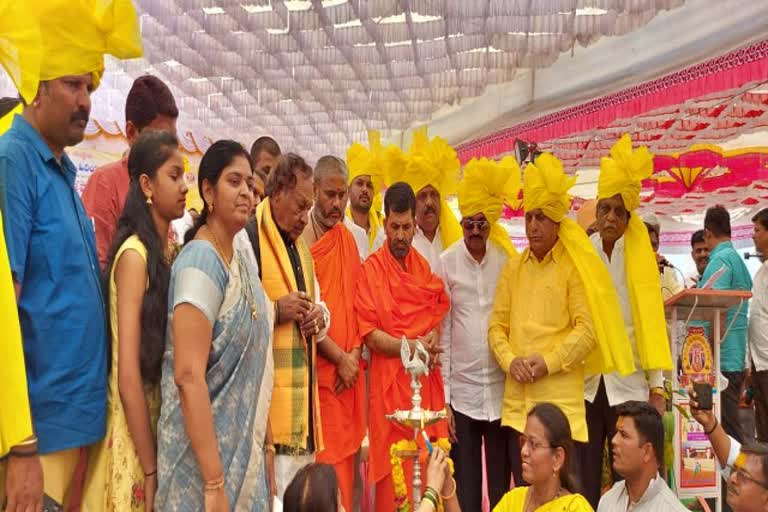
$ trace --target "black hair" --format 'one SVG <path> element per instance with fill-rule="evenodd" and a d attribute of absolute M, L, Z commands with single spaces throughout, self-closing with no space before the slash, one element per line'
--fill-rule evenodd
<path fill-rule="evenodd" d="M 313 176 L 313 170 L 300 155 L 292 153 L 287 153 L 281 157 L 276 166 L 269 174 L 266 186 L 266 196 L 273 197 L 282 191 L 293 189 L 297 183 L 297 176 L 301 175 L 306 178 Z"/>
<path fill-rule="evenodd" d="M 764 484 L 768 485 L 768 444 L 759 442 L 752 442 L 742 446 L 740 451 L 745 454 L 755 456 L 760 460 L 762 473 L 762 478 L 756 478 Z"/>
<path fill-rule="evenodd" d="M 731 237 L 731 231 L 730 216 L 727 209 L 720 205 L 718 205 L 707 209 L 704 221 L 704 228 L 708 230 L 717 237 Z"/>
<path fill-rule="evenodd" d="M 696 244 L 704 243 L 705 242 L 704 235 L 704 230 L 702 229 L 703 230 L 698 230 L 693 233 L 691 239 L 691 245 L 692 249 Z"/>
<path fill-rule="evenodd" d="M 299 470 L 286 489 L 284 494 L 283 507 L 285 512 L 337 512 L 339 487 L 337 475 L 332 465 L 318 463 L 310 463 Z"/>
<path fill-rule="evenodd" d="M 384 200 L 384 205 L 385 215 L 389 217 L 390 211 L 397 213 L 403 213 L 409 210 L 415 217 L 416 205 L 416 200 L 415 195 L 410 185 L 404 182 L 396 182 L 386 189 Z"/>
<path fill-rule="evenodd" d="M 160 381 L 162 355 L 164 350 L 166 332 L 168 289 L 170 277 L 170 266 L 166 256 L 166 251 L 139 183 L 139 176 L 146 175 L 151 179 L 155 178 L 160 167 L 177 151 L 179 143 L 175 135 L 164 131 L 148 131 L 140 134 L 130 151 L 128 159 L 130 182 L 124 208 L 117 225 L 117 230 L 111 245 L 105 275 L 106 297 L 110 297 L 111 276 L 118 250 L 129 236 L 136 235 L 147 250 L 146 266 L 147 270 L 148 286 L 144 295 L 141 312 L 140 366 L 142 378 L 145 382 L 156 383 Z"/>
<path fill-rule="evenodd" d="M 22 103 L 22 99 L 19 97 L 15 98 L 11 97 L 4 97 L 0 99 L 0 118 L 2 118 L 9 113 L 20 104 Z"/>
<path fill-rule="evenodd" d="M 644 401 L 627 401 L 617 406 L 617 417 L 631 417 L 633 421 L 640 438 L 640 444 L 649 443 L 652 445 L 656 460 L 659 472 L 663 474 L 664 468 L 664 428 L 661 416 L 655 407 Z"/>
<path fill-rule="evenodd" d="M 560 472 L 560 485 L 573 494 L 580 492 L 579 482 L 573 472 L 575 451 L 569 420 L 560 408 L 550 403 L 541 403 L 534 406 L 526 416 L 535 417 L 541 422 L 545 429 L 549 446 L 553 449 L 558 448 L 563 448 L 565 455 L 565 460 Z"/>
<path fill-rule="evenodd" d="M 166 84 L 156 76 L 150 75 L 142 75 L 135 80 L 126 98 L 125 115 L 126 122 L 130 122 L 140 131 L 153 122 L 160 114 L 172 118 L 178 118 L 179 111 L 172 93 Z"/>
<path fill-rule="evenodd" d="M 266 136 L 262 136 L 255 140 L 251 147 L 250 153 L 254 162 L 256 162 L 261 152 L 266 152 L 274 157 L 279 157 L 282 153 L 279 145 L 272 137 Z"/>
<path fill-rule="evenodd" d="M 768 208 L 763 208 L 756 214 L 752 217 L 751 221 L 754 223 L 759 223 L 764 229 L 768 229 Z"/>
<path fill-rule="evenodd" d="M 236 157 L 242 157 L 246 159 L 252 172 L 253 172 L 253 162 L 250 155 L 239 142 L 231 140 L 220 140 L 215 142 L 210 146 L 201 159 L 198 171 L 198 187 L 199 195 L 203 203 L 202 211 L 191 228 L 185 233 L 184 242 L 187 243 L 193 240 L 200 228 L 206 223 L 209 210 L 209 206 L 206 202 L 203 191 L 203 181 L 206 180 L 213 186 L 215 186 L 225 168 L 229 166 Z"/>
<path fill-rule="evenodd" d="M 648 222 L 644 222 L 645 225 L 649 233 L 649 235 L 652 231 L 658 237 L 661 235 L 657 226 Z"/>

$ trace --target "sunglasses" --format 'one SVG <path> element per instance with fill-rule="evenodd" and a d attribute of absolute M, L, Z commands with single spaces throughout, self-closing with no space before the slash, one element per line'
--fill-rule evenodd
<path fill-rule="evenodd" d="M 468 231 L 474 231 L 476 227 L 480 232 L 484 232 L 490 229 L 490 223 L 486 220 L 476 220 L 466 219 L 462 221 L 462 226 Z"/>

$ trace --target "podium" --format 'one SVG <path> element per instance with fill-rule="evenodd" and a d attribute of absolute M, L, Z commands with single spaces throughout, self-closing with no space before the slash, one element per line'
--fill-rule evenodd
<path fill-rule="evenodd" d="M 703 429 L 693 418 L 687 420 L 678 408 L 689 410 L 689 399 L 685 388 L 694 381 L 708 381 L 713 387 L 713 410 L 719 422 L 721 413 L 720 356 L 721 330 L 724 316 L 728 309 L 735 306 L 746 307 L 746 303 L 752 296 L 751 292 L 704 289 L 687 289 L 665 300 L 665 308 L 669 322 L 672 358 L 673 358 L 672 397 L 675 423 L 674 444 L 674 475 L 676 492 L 680 498 L 704 497 L 716 499 L 716 511 L 720 512 L 722 508 L 721 497 L 722 480 L 714 452 Z"/>

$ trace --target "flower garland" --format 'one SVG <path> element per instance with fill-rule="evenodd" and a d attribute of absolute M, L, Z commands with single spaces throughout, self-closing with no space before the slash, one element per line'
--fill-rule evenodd
<path fill-rule="evenodd" d="M 397 512 L 411 512 L 411 506 L 407 496 L 407 488 L 402 463 L 402 458 L 399 454 L 405 452 L 417 452 L 417 446 L 416 441 L 409 439 L 403 439 L 391 445 L 390 452 L 390 460 L 392 468 L 392 477 L 395 494 L 395 506 Z M 451 445 L 447 438 L 439 438 L 434 444 L 441 449 L 447 454 L 450 453 Z M 454 475 L 454 464 L 451 458 L 446 456 L 450 474 Z M 438 511 L 443 511 L 443 505 L 441 501 L 438 507 Z"/>

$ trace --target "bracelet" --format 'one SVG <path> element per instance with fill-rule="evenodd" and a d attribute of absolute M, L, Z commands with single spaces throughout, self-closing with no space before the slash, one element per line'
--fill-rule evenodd
<path fill-rule="evenodd" d="M 429 502 L 432 506 L 432 510 L 437 510 L 438 506 L 438 500 L 436 491 L 433 489 L 428 487 L 426 491 L 423 496 L 423 501 Z"/>
<path fill-rule="evenodd" d="M 38 442 L 38 438 L 36 436 L 32 436 L 32 439 L 29 439 L 16 444 L 15 446 L 28 446 L 36 444 Z"/>
<path fill-rule="evenodd" d="M 707 436 L 711 435 L 714 431 L 719 425 L 717 418 L 715 418 L 715 424 L 710 431 L 705 431 L 705 433 Z"/>
<path fill-rule="evenodd" d="M 453 489 L 451 493 L 450 494 L 446 496 L 441 494 L 440 497 L 444 500 L 448 500 L 454 498 L 456 494 L 456 482 L 454 477 L 451 477 L 452 480 L 454 485 L 453 484 Z"/>
<path fill-rule="evenodd" d="M 144 473 L 144 477 L 147 478 L 158 475 L 157 474 L 157 469 L 156 469 L 151 472 L 147 473 Z"/>
<path fill-rule="evenodd" d="M 666 398 L 664 389 L 661 387 L 654 387 L 650 390 L 651 394 L 652 394 L 660 396 L 664 398 Z"/>
<path fill-rule="evenodd" d="M 35 449 L 36 450 L 17 452 L 12 450 L 8 454 L 9 457 L 22 458 L 29 458 L 38 456 L 38 451 Z"/>
<path fill-rule="evenodd" d="M 276 449 L 274 444 L 266 444 L 264 447 L 266 451 L 276 454 Z"/>
<path fill-rule="evenodd" d="M 277 325 L 281 324 L 280 323 L 280 311 L 279 304 L 276 300 L 274 304 L 275 324 Z"/>
<path fill-rule="evenodd" d="M 212 480 L 205 482 L 204 492 L 214 492 L 219 490 L 224 487 L 224 477 L 220 476 L 219 478 Z"/>

